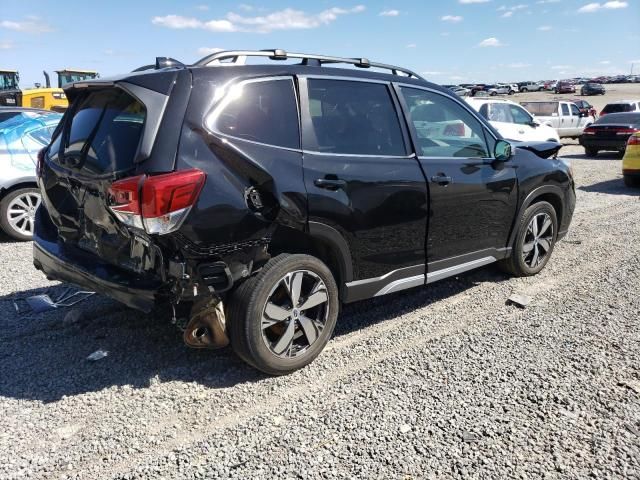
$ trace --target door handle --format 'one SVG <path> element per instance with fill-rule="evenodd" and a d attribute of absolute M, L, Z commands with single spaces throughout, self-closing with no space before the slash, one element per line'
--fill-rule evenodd
<path fill-rule="evenodd" d="M 452 177 L 440 174 L 439 175 L 435 175 L 431 177 L 431 182 L 439 184 L 437 185 L 445 186 L 451 183 L 452 183 Z"/>
<path fill-rule="evenodd" d="M 316 187 L 334 191 L 342 188 L 346 187 L 346 181 L 339 179 L 331 179 L 321 178 L 314 180 L 314 184 Z"/>

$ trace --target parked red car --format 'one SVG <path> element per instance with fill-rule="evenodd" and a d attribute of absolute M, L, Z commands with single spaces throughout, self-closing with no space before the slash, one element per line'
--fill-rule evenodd
<path fill-rule="evenodd" d="M 579 109 L 581 114 L 585 114 L 588 116 L 593 116 L 597 120 L 597 111 L 590 103 L 585 100 L 581 99 L 571 99 L 570 101 L 574 103 Z"/>
<path fill-rule="evenodd" d="M 554 92 L 557 94 L 568 93 L 574 93 L 576 92 L 575 85 L 569 82 L 563 81 L 559 81 L 556 85 Z"/>

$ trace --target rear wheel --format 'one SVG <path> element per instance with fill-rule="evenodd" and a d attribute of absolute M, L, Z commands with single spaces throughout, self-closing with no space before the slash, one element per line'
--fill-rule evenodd
<path fill-rule="evenodd" d="M 553 251 L 557 235 L 557 219 L 555 210 L 552 205 L 547 202 L 538 202 L 527 208 L 521 218 L 514 246 L 510 257 L 502 261 L 499 265 L 507 272 L 516 276 L 531 276 L 540 272 L 546 265 Z"/>
<path fill-rule="evenodd" d="M 259 370 L 272 375 L 283 375 L 304 367 L 313 361 L 323 349 L 333 333 L 339 310 L 338 289 L 332 274 L 326 265 L 317 258 L 307 255 L 282 254 L 270 260 L 258 274 L 245 281 L 233 294 L 229 302 L 227 328 L 233 349 L 242 359 Z"/>
<path fill-rule="evenodd" d="M 0 226 L 5 233 L 14 239 L 22 241 L 27 241 L 32 239 L 34 230 L 35 218 L 35 213 L 41 201 L 39 190 L 35 188 L 22 188 L 9 192 L 0 202 Z"/>
<path fill-rule="evenodd" d="M 523 88 L 522 87 L 521 92 L 526 93 L 528 92 L 528 89 L 527 88 Z"/>
<path fill-rule="evenodd" d="M 589 147 L 585 147 L 585 155 L 586 155 L 590 157 L 594 157 L 598 155 L 599 151 L 597 148 Z"/>
<path fill-rule="evenodd" d="M 626 186 L 631 187 L 640 187 L 640 177 L 638 176 L 627 175 L 623 175 L 624 182 Z"/>

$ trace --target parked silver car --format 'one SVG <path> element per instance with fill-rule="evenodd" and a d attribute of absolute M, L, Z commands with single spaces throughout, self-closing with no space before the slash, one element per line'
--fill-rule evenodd
<path fill-rule="evenodd" d="M 36 171 L 37 155 L 40 150 L 50 142 L 53 133 L 62 116 L 58 113 L 47 113 L 35 116 L 25 112 L 14 116 L 8 120 L 0 123 L 0 227 L 7 235 L 17 240 L 31 240 L 33 233 L 35 212 L 40 203 L 40 195 L 36 183 Z"/>

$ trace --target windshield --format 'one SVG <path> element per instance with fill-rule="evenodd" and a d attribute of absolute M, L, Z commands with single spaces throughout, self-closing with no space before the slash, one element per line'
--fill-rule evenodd
<path fill-rule="evenodd" d="M 633 106 L 630 104 L 619 103 L 621 104 L 607 104 L 603 110 L 604 113 L 611 113 L 628 112 L 633 110 Z"/>
<path fill-rule="evenodd" d="M 59 82 L 58 86 L 61 87 L 65 86 L 67 84 L 87 80 L 93 79 L 97 77 L 97 73 L 73 73 L 67 72 L 69 73 L 60 73 L 58 78 Z"/>
<path fill-rule="evenodd" d="M 18 85 L 18 78 L 17 73 L 12 73 L 5 72 L 0 74 L 0 90 L 4 90 L 17 89 Z"/>

